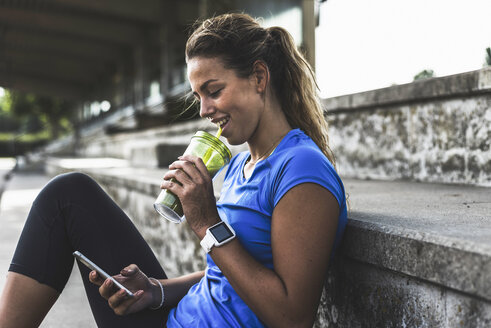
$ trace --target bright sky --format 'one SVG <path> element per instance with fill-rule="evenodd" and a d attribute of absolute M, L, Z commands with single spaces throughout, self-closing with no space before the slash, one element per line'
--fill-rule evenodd
<path fill-rule="evenodd" d="M 400 84 L 411 82 L 416 74 L 425 69 L 433 69 L 436 76 L 444 76 L 482 68 L 485 61 L 485 49 L 491 46 L 491 0 L 329 0 L 321 4 L 320 15 L 320 24 L 316 31 L 316 68 L 318 81 L 322 98 L 386 87 L 395 83 Z"/>

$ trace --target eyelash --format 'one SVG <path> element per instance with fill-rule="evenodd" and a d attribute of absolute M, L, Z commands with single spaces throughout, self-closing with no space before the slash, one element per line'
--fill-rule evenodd
<path fill-rule="evenodd" d="M 214 92 L 209 94 L 210 97 L 214 99 L 216 99 L 220 94 L 223 89 L 224 88 L 220 89 Z M 194 99 L 196 103 L 200 103 L 201 101 L 201 99 L 199 97 L 195 96 L 195 99 Z"/>
<path fill-rule="evenodd" d="M 210 97 L 215 98 L 219 96 L 222 90 L 223 89 L 220 89 L 210 94 Z"/>

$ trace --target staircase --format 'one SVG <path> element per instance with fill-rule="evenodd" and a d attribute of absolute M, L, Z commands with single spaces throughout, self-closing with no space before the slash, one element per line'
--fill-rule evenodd
<path fill-rule="evenodd" d="M 324 100 L 330 127 L 330 135 L 339 171 L 343 178 L 350 203 L 349 222 L 341 248 L 330 266 L 315 327 L 491 327 L 491 68 L 476 71 Z M 84 171 L 96 179 L 128 213 L 160 259 L 169 277 L 204 268 L 204 255 L 195 236 L 190 233 L 185 224 L 177 225 L 161 219 L 152 208 L 166 166 L 182 153 L 196 130 L 215 131 L 215 127 L 204 121 L 194 121 L 158 129 L 91 138 L 86 135 L 76 147 L 79 158 L 51 157 L 46 160 L 46 170 L 51 175 L 74 170 Z M 220 190 L 220 182 L 217 178 L 215 190 Z M 235 154 L 244 148 L 232 148 Z"/>

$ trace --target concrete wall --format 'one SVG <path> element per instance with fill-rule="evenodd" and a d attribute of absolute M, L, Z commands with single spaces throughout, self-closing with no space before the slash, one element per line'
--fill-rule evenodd
<path fill-rule="evenodd" d="M 491 188 L 407 182 L 364 181 L 344 179 L 346 190 L 350 194 L 351 208 L 345 237 L 327 276 L 315 327 L 459 327 L 486 328 L 491 326 L 491 218 Z M 197 239 L 185 224 L 178 225 L 161 219 L 151 206 L 159 190 L 159 178 L 163 173 L 161 169 L 122 167 L 92 168 L 63 167 L 63 161 L 52 160 L 47 163 L 52 174 L 73 170 L 85 171 L 98 181 L 132 219 L 152 248 L 170 277 L 205 269 L 205 255 Z"/>
<path fill-rule="evenodd" d="M 490 185 L 491 179 L 490 141 L 491 133 L 491 69 L 478 71 L 325 100 L 331 125 L 330 134 L 351 205 L 345 238 L 327 277 L 315 327 L 491 327 L 491 192 L 491 188 L 472 186 L 476 184 Z M 106 156 L 112 152 L 119 157 L 128 159 L 128 166 L 86 169 L 82 166 L 63 167 L 62 161 L 54 159 L 47 162 L 51 174 L 69 170 L 82 170 L 93 176 L 128 213 L 159 258 L 170 277 L 205 268 L 204 255 L 196 238 L 184 224 L 176 225 L 161 219 L 154 211 L 151 205 L 159 191 L 158 185 L 163 173 L 163 169 L 136 167 L 124 150 L 128 144 L 136 150 L 133 140 L 143 138 L 149 145 L 151 140 L 179 133 L 186 135 L 198 128 L 200 123 L 188 123 L 163 130 L 101 138 L 91 147 L 88 143 L 85 151 Z M 407 181 L 373 181 L 351 180 L 346 177 L 391 179 L 402 178 Z M 431 183 L 416 183 L 407 180 L 464 183 L 468 186 Z"/>
<path fill-rule="evenodd" d="M 332 146 L 337 158 L 340 172 L 345 177 L 384 179 L 407 179 L 422 181 L 491 185 L 491 68 L 440 78 L 427 79 L 408 84 L 328 99 L 324 100 L 330 124 L 330 135 Z"/>

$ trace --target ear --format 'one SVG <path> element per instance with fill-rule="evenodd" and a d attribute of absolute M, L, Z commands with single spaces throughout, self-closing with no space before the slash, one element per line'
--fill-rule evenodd
<path fill-rule="evenodd" d="M 264 93 L 269 83 L 269 70 L 267 66 L 263 61 L 259 60 L 257 60 L 253 65 L 253 72 L 252 76 L 254 80 L 254 83 L 256 88 L 259 93 Z"/>

